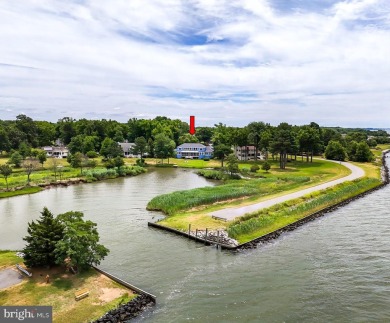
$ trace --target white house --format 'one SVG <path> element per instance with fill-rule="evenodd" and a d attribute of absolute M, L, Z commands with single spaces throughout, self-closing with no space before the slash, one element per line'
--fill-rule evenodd
<path fill-rule="evenodd" d="M 49 157 L 58 158 L 67 158 L 69 151 L 67 147 L 63 146 L 45 146 L 41 148 L 45 151 L 47 156 Z"/>

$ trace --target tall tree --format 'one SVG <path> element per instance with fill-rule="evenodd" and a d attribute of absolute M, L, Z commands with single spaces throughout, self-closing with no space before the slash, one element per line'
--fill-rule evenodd
<path fill-rule="evenodd" d="M 292 129 L 291 125 L 284 123 L 280 123 L 275 130 L 274 138 L 272 142 L 272 147 L 273 151 L 278 152 L 280 160 L 280 168 L 285 170 L 287 161 L 287 155 L 292 149 L 295 143 L 295 140 L 293 136 Z"/>
<path fill-rule="evenodd" d="M 229 155 L 232 151 L 230 147 L 224 144 L 220 144 L 215 146 L 214 147 L 214 153 L 213 151 L 214 156 L 221 160 L 221 167 L 225 166 L 224 165 L 224 161 L 225 157 Z"/>
<path fill-rule="evenodd" d="M 266 130 L 266 126 L 264 122 L 250 122 L 247 127 L 249 132 L 248 137 L 250 141 L 255 147 L 255 162 L 257 161 L 258 151 L 260 149 L 262 133 Z"/>
<path fill-rule="evenodd" d="M 171 139 L 166 135 L 162 133 L 155 136 L 154 145 L 154 153 L 155 157 L 160 158 L 163 164 L 163 159 L 168 158 L 168 164 L 169 162 L 169 158 L 173 156 L 174 150 L 176 146 L 174 141 Z"/>
<path fill-rule="evenodd" d="M 8 178 L 12 173 L 12 168 L 7 164 L 2 164 L 4 165 L 0 165 L 0 174 L 3 175 L 4 178 L 6 183 L 6 188 L 8 192 Z"/>
<path fill-rule="evenodd" d="M 138 153 L 141 157 L 141 159 L 142 159 L 146 151 L 147 147 L 147 142 L 145 138 L 141 136 L 142 137 L 137 137 L 134 142 L 135 144 L 133 148 L 133 154 L 138 155 Z"/>
<path fill-rule="evenodd" d="M 119 144 L 110 138 L 107 137 L 103 140 L 100 152 L 100 154 L 106 158 L 114 158 L 118 156 L 122 156 L 123 154 L 122 148 L 119 145 Z"/>
<path fill-rule="evenodd" d="M 49 210 L 45 207 L 41 213 L 41 217 L 36 222 L 34 221 L 28 224 L 28 235 L 22 239 L 27 242 L 23 250 L 24 256 L 24 262 L 27 267 L 50 266 L 55 265 L 55 250 L 57 242 L 63 239 L 63 226 L 53 215 Z"/>
<path fill-rule="evenodd" d="M 99 235 L 97 229 L 97 224 L 89 220 L 85 221 L 83 218 L 83 213 L 71 211 L 57 216 L 59 222 L 63 228 L 63 238 L 57 241 L 54 250 L 56 262 L 58 264 L 63 264 L 66 258 L 71 258 L 72 266 L 76 266 L 81 269 L 87 268 L 91 265 L 99 265 L 101 261 L 108 255 L 109 251 L 106 247 L 99 243 Z"/>

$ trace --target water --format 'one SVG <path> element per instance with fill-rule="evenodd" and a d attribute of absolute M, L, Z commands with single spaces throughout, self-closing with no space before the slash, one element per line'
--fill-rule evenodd
<path fill-rule="evenodd" d="M 389 200 L 390 186 L 367 196 L 281 237 L 282 238 L 256 249 L 238 253 L 221 252 L 210 246 L 205 246 L 171 234 L 147 227 L 146 223 L 156 217 L 157 213 L 144 210 L 146 203 L 155 195 L 179 189 L 209 185 L 214 185 L 190 171 L 176 169 L 160 169 L 140 176 L 92 184 L 53 189 L 33 195 L 0 200 L 0 249 L 23 247 L 21 237 L 25 235 L 26 222 L 38 217 L 44 205 L 57 214 L 71 209 L 84 211 L 86 217 L 97 222 L 102 241 L 112 251 L 102 264 L 102 268 L 158 296 L 156 307 L 137 321 L 146 322 L 381 322 L 390 321 L 390 233 Z"/>

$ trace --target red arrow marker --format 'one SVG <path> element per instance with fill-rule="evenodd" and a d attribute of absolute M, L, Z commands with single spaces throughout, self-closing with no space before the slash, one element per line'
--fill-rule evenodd
<path fill-rule="evenodd" d="M 196 131 L 195 128 L 195 116 L 190 116 L 190 128 L 189 133 L 192 135 L 194 135 Z"/>

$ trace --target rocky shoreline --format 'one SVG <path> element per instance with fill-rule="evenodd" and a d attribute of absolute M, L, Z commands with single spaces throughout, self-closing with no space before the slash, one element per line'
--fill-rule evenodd
<path fill-rule="evenodd" d="M 240 244 L 234 239 L 229 237 L 227 232 L 222 229 L 220 230 L 204 230 L 190 231 L 190 235 L 194 237 L 202 239 L 212 244 L 214 243 L 219 245 L 223 245 L 232 247 L 236 247 Z"/>
<path fill-rule="evenodd" d="M 104 315 L 100 318 L 96 320 L 90 323 L 118 323 L 125 322 L 136 317 L 147 308 L 151 306 L 155 305 L 155 300 L 150 296 L 145 294 L 141 294 L 127 303 L 119 305 L 117 308 L 111 310 Z"/>
<path fill-rule="evenodd" d="M 260 244 L 266 243 L 278 238 L 282 234 L 286 232 L 292 231 L 305 224 L 318 218 L 323 216 L 328 213 L 336 210 L 352 202 L 380 189 L 389 184 L 390 180 L 389 168 L 386 162 L 386 158 L 390 156 L 388 154 L 390 151 L 385 151 L 382 156 L 382 184 L 378 186 L 360 194 L 354 197 L 348 199 L 335 205 L 328 207 L 322 210 L 312 214 L 298 221 L 287 226 L 265 235 L 238 246 L 235 250 L 251 249 L 256 248 Z"/>

